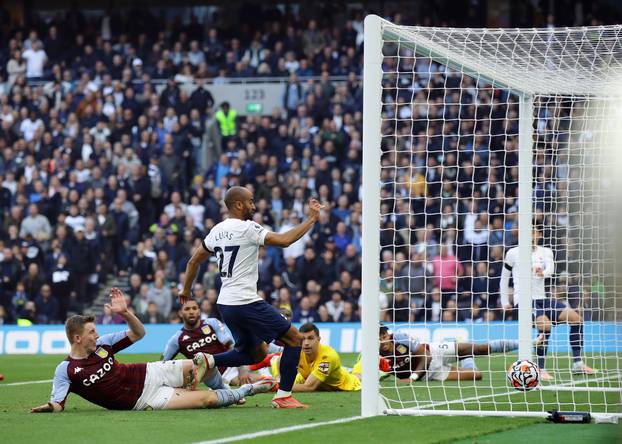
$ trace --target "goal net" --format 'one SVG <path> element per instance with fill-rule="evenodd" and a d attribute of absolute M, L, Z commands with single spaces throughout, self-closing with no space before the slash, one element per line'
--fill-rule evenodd
<path fill-rule="evenodd" d="M 617 418 L 622 412 L 622 323 L 619 281 L 616 209 L 620 195 L 621 121 L 622 26 L 546 29 L 460 29 L 398 26 L 370 15 L 365 21 L 363 208 L 363 414 L 409 414 L 545 416 L 549 410 L 591 412 L 596 418 Z M 412 347 L 425 343 L 431 360 L 421 380 L 408 380 L 408 371 L 378 379 L 378 324 L 386 325 L 394 337 L 387 361 L 413 372 L 421 359 L 401 360 L 396 337 L 409 338 Z M 506 378 L 508 366 L 519 358 L 538 363 L 552 377 L 535 389 L 524 393 L 511 387 Z M 510 303 L 504 308 L 501 291 L 505 256 L 512 247 L 517 247 L 508 293 Z M 544 267 L 532 253 L 534 243 L 552 252 L 554 270 L 543 270 L 543 278 L 532 278 Z M 491 354 L 469 357 L 469 343 L 490 344 Z M 553 322 L 547 335 L 545 323 L 537 329 L 533 319 L 544 314 Z M 537 287 L 544 278 L 544 295 Z M 539 353 L 533 343 L 540 338 Z"/>

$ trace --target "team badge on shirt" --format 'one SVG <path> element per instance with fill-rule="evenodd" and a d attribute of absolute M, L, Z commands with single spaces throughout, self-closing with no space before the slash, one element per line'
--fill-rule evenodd
<path fill-rule="evenodd" d="M 104 348 L 100 347 L 97 350 L 96 348 L 95 354 L 102 358 L 102 359 L 107 357 L 108 355 L 108 353 Z"/>
<path fill-rule="evenodd" d="M 319 371 L 325 374 L 328 374 L 329 368 L 330 367 L 329 362 L 320 362 L 318 366 Z"/>
<path fill-rule="evenodd" d="M 207 326 L 208 325 L 202 327 L 202 332 L 207 335 L 211 333 L 210 328 L 211 327 Z"/>
<path fill-rule="evenodd" d="M 407 351 L 407 347 L 403 345 L 399 344 L 396 348 L 397 352 L 401 354 L 405 354 Z"/>

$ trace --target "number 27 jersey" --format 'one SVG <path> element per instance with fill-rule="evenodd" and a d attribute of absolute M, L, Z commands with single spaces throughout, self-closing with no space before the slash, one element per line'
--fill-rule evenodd
<path fill-rule="evenodd" d="M 260 225 L 252 221 L 246 221 L 233 218 L 229 218 L 215 225 L 203 242 L 203 246 L 210 252 L 216 255 L 221 278 L 222 285 L 218 299 L 218 304 L 229 305 L 242 305 L 261 300 L 257 293 L 258 269 L 258 257 L 259 247 L 263 245 L 268 231 Z"/>

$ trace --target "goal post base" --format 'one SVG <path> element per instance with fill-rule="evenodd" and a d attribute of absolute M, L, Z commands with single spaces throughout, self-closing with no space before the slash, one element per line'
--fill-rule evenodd
<path fill-rule="evenodd" d="M 447 416 L 464 417 L 468 416 L 475 417 L 504 417 L 527 418 L 540 418 L 547 419 L 553 415 L 549 412 L 510 411 L 465 410 L 436 410 L 414 409 L 389 409 L 384 410 L 384 415 L 405 416 Z M 595 423 L 610 423 L 617 424 L 622 415 L 622 413 L 589 413 Z"/>

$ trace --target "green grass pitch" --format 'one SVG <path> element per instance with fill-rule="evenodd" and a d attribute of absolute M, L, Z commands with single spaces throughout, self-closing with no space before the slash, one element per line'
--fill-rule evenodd
<path fill-rule="evenodd" d="M 121 442 L 188 443 L 207 441 L 256 432 L 359 416 L 361 396 L 357 393 L 329 393 L 299 394 L 298 399 L 311 405 L 308 410 L 280 411 L 270 408 L 270 395 L 260 395 L 249 399 L 246 405 L 217 410 L 129 412 L 106 411 L 85 401 L 72 393 L 68 398 L 66 411 L 60 414 L 29 414 L 30 407 L 44 403 L 49 397 L 51 383 L 31 383 L 51 379 L 55 367 L 63 356 L 14 356 L 0 355 L 0 371 L 6 378 L 0 385 L 0 442 L 5 443 L 117 443 Z M 541 419 L 473 417 L 392 417 L 366 419 L 257 438 L 244 442 L 263 443 L 429 443 L 495 443 L 499 442 L 529 444 L 562 442 L 566 444 L 577 443 L 609 443 L 622 442 L 622 427 L 613 425 L 566 425 L 550 424 Z M 383 394 L 390 398 L 401 399 L 404 406 L 425 405 L 449 398 L 462 399 L 486 395 L 480 402 L 496 402 L 501 407 L 527 410 L 540 400 L 553 406 L 556 394 L 543 392 L 503 396 L 509 389 L 497 378 L 504 378 L 505 357 L 497 357 L 489 361 L 483 358 L 477 362 L 485 372 L 485 381 L 470 383 L 431 383 L 430 387 L 401 385 L 398 389 L 393 379 L 383 381 Z M 568 393 L 558 395 L 561 403 L 604 402 L 602 393 Z M 141 362 L 158 359 L 158 355 L 118 355 L 120 362 Z M 614 359 L 599 362 L 606 376 L 620 365 Z M 353 365 L 355 354 L 342 354 L 343 365 Z M 609 402 L 620 404 L 620 394 L 612 393 Z M 566 369 L 568 363 L 560 359 L 555 365 Z M 493 379 L 498 392 L 490 389 L 490 375 Z M 563 371 L 558 373 L 561 381 L 570 376 Z M 467 408 L 475 408 L 475 402 L 466 403 Z M 10 385 L 18 382 L 29 382 L 22 385 Z"/>

